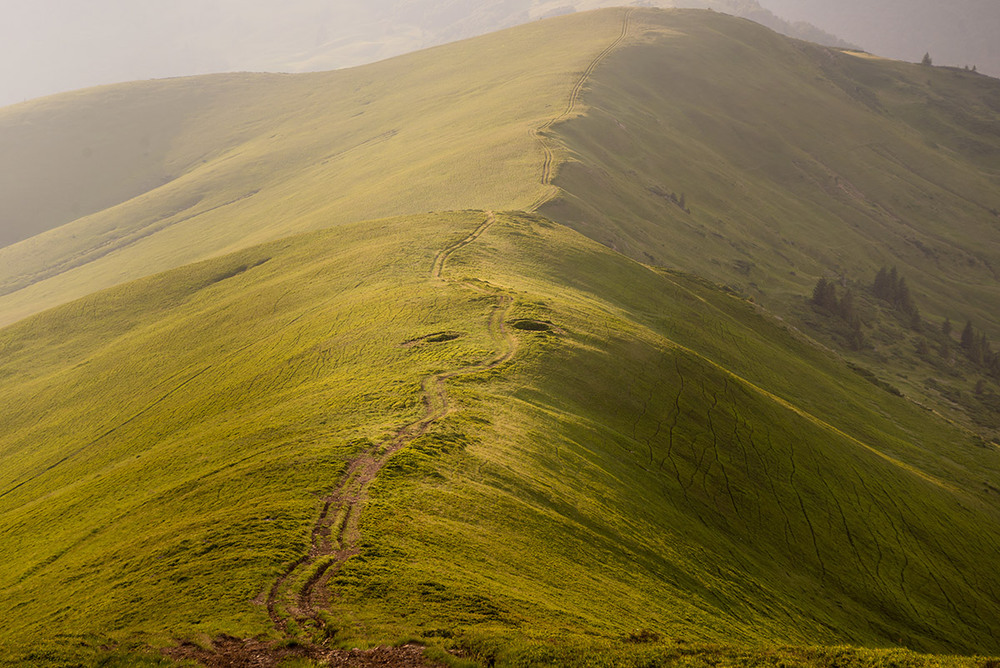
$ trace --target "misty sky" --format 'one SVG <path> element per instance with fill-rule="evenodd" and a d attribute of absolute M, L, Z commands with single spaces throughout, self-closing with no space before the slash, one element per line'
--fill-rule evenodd
<path fill-rule="evenodd" d="M 330 69 L 369 62 L 444 41 L 512 25 L 524 6 L 551 4 L 550 0 L 0 0 L 3 11 L 0 31 L 0 106 L 56 92 L 114 82 L 229 71 L 300 71 Z"/>
<path fill-rule="evenodd" d="M 3 10 L 0 33 L 0 106 L 56 92 L 113 82 L 227 71 L 303 71 L 350 66 L 529 20 L 571 3 L 584 9 L 599 5 L 627 4 L 621 0 L 321 0 L 0 0 Z M 807 21 L 876 53 L 879 35 L 892 35 L 892 43 L 884 46 L 885 55 L 911 58 L 929 48 L 954 64 L 965 64 L 960 58 L 978 59 L 983 70 L 1000 75 L 999 33 L 991 32 L 984 44 L 975 42 L 977 26 L 1000 24 L 1000 0 L 957 0 L 958 5 L 922 0 L 761 0 L 761 4 L 783 17 Z M 907 31 L 934 30 L 937 25 L 939 36 L 907 35 Z M 900 11 L 926 20 L 898 21 Z M 963 5 L 988 16 L 969 16 Z M 968 45 L 969 56 L 960 51 L 963 44 Z M 990 58 L 999 62 L 991 72 Z M 944 44 L 950 39 L 960 44 Z"/>
<path fill-rule="evenodd" d="M 301 51 L 315 45 L 319 35 L 317 26 L 329 22 L 334 6 L 352 3 L 311 0 L 256 1 L 248 0 L 3 0 L 3 20 L 0 25 L 0 105 L 57 91 L 128 80 L 215 72 L 236 69 L 268 69 L 281 60 L 293 61 L 297 45 Z"/>
<path fill-rule="evenodd" d="M 862 45 L 865 49 L 881 55 L 913 62 L 920 60 L 924 53 L 930 52 L 936 64 L 958 66 L 977 65 L 981 71 L 1000 77 L 1000 0 L 761 0 L 762 5 L 786 19 L 808 21 L 850 42 Z"/>

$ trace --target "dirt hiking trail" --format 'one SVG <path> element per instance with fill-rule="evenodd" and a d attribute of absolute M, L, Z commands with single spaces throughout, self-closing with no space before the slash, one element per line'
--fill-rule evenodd
<path fill-rule="evenodd" d="M 392 456 L 424 434 L 437 422 L 455 410 L 449 400 L 446 383 L 450 379 L 495 368 L 511 359 L 515 354 L 517 341 L 505 324 L 513 299 L 502 291 L 449 278 L 445 273 L 446 263 L 454 253 L 476 241 L 497 222 L 494 214 L 489 212 L 484 222 L 469 235 L 438 252 L 434 259 L 430 274 L 432 279 L 490 295 L 496 299 L 487 324 L 498 351 L 490 358 L 473 364 L 427 376 L 421 382 L 423 413 L 420 418 L 402 427 L 390 438 L 362 452 L 349 462 L 340 483 L 324 500 L 323 508 L 311 534 L 311 546 L 308 553 L 292 564 L 270 589 L 266 602 L 268 612 L 277 629 L 285 635 L 293 635 L 289 622 L 293 619 L 297 625 L 311 620 L 318 625 L 323 625 L 317 613 L 329 605 L 327 582 L 352 557 L 359 553 L 360 536 L 359 523 L 371 483 Z"/>
<path fill-rule="evenodd" d="M 553 125 L 570 117 L 575 111 L 581 99 L 584 87 L 600 64 L 612 53 L 624 43 L 628 36 L 633 8 L 628 8 L 624 13 L 622 29 L 618 37 L 592 61 L 572 89 L 567 106 L 562 113 L 530 131 L 531 136 L 539 143 L 543 151 L 543 162 L 540 182 L 546 189 L 526 210 L 533 213 L 558 195 L 559 189 L 553 186 L 556 165 L 554 143 L 547 134 Z"/>

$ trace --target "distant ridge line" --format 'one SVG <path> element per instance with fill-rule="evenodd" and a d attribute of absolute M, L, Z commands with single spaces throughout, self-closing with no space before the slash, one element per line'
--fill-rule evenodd
<path fill-rule="evenodd" d="M 537 128 L 531 129 L 531 134 L 541 145 L 544 155 L 541 180 L 542 185 L 548 188 L 548 192 L 542 194 L 525 210 L 533 213 L 556 196 L 552 184 L 554 173 L 555 154 L 545 134 L 554 124 L 568 117 L 574 112 L 583 92 L 583 88 L 598 66 L 627 39 L 630 27 L 630 20 L 635 8 L 629 8 L 625 10 L 620 35 L 592 61 L 572 89 L 566 109 L 559 115 L 550 119 Z"/>

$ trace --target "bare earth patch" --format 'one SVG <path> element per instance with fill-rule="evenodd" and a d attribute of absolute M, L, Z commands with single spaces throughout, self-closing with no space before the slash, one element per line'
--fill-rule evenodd
<path fill-rule="evenodd" d="M 211 650 L 189 643 L 183 643 L 177 647 L 165 649 L 164 654 L 175 660 L 192 660 L 210 668 L 274 668 L 291 659 L 306 659 L 335 668 L 359 668 L 394 667 L 409 668 L 424 667 L 428 668 L 438 665 L 427 660 L 423 657 L 424 648 L 418 645 L 409 644 L 398 647 L 378 647 L 368 650 L 353 649 L 349 650 L 327 648 L 316 645 L 289 644 L 282 642 L 269 642 L 252 639 L 241 639 L 228 636 L 221 636 L 213 641 Z"/>

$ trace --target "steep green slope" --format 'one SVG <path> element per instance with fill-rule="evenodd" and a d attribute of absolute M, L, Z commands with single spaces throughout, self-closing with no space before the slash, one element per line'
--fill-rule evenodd
<path fill-rule="evenodd" d="M 971 318 L 994 335 L 1000 331 L 996 308 L 1000 291 L 1000 81 L 968 73 L 860 57 L 783 38 L 751 23 L 709 13 L 637 11 L 633 16 L 632 40 L 607 58 L 589 79 L 585 115 L 553 127 L 553 141 L 564 145 L 572 159 L 560 167 L 555 183 L 564 193 L 541 212 L 637 259 L 691 271 L 733 286 L 779 312 L 787 313 L 791 300 L 809 292 L 820 275 L 870 280 L 881 265 L 896 265 L 907 278 L 925 312 L 959 321 Z"/>
<path fill-rule="evenodd" d="M 6 323 L 104 287 L 300 231 L 384 216 L 466 208 L 519 208 L 538 197 L 542 154 L 530 132 L 564 106 L 573 86 L 590 62 L 621 32 L 621 10 L 562 17 L 557 25 L 535 24 L 351 70 L 294 76 L 237 75 L 135 83 L 44 99 L 0 111 L 0 137 L 16 134 L 18 150 L 0 157 L 2 173 L 18 177 L 4 182 L 5 217 L 26 241 L 0 249 L 0 322 Z M 47 132 L 24 132 L 25 125 L 63 128 L 51 141 Z M 77 201 L 83 212 L 122 202 L 68 223 Z"/>
<path fill-rule="evenodd" d="M 115 88 L 80 95 L 122 115 L 123 135 L 103 120 L 103 142 L 143 135 L 142 98 L 179 100 L 160 120 L 143 169 L 124 158 L 87 187 L 113 202 L 165 173 L 176 179 L 120 204 L 0 250 L 3 319 L 10 321 L 81 294 L 88 296 L 0 329 L 0 539 L 6 547 L 0 575 L 0 652 L 8 662 L 72 662 L 75 643 L 172 645 L 234 635 L 269 647 L 322 641 L 351 647 L 408 637 L 466 648 L 487 662 L 586 661 L 598 650 L 643 665 L 693 642 L 712 664 L 714 643 L 727 644 L 734 663 L 785 660 L 844 665 L 847 654 L 775 650 L 775 645 L 843 644 L 966 653 L 999 652 L 1000 588 L 992 561 L 1000 544 L 1000 453 L 977 435 L 914 403 L 738 294 L 801 322 L 805 295 L 821 275 L 862 276 L 884 264 L 899 264 L 932 315 L 973 316 L 995 332 L 997 165 L 995 84 L 981 78 L 872 61 L 786 40 L 746 22 L 704 13 L 617 10 L 560 19 L 347 72 L 301 77 L 228 77 L 135 85 L 124 101 L 112 101 Z M 39 119 L 71 115 L 77 128 L 96 127 L 75 103 L 54 99 L 39 108 Z M 483 206 L 536 208 L 580 231 L 531 213 L 421 212 Z M 94 289 L 235 249 L 233 253 L 99 292 Z M 50 154 L 76 160 L 82 145 L 68 142 Z M 872 664 L 913 658 L 850 654 Z M 350 223 L 401 211 L 406 217 Z"/>
<path fill-rule="evenodd" d="M 787 314 L 788 296 L 805 294 L 819 275 L 868 276 L 884 264 L 897 264 L 918 291 L 926 312 L 959 320 L 970 316 L 994 335 L 1000 213 L 1000 83 L 974 74 L 868 59 L 783 38 L 753 23 L 712 12 L 643 10 L 631 13 L 631 26 L 621 42 L 622 10 L 608 10 L 562 17 L 356 69 L 298 76 L 240 75 L 139 83 L 50 98 L 0 111 L 0 133 L 15 148 L 1 158 L 6 226 L 28 240 L 0 250 L 0 322 L 9 322 L 96 289 L 294 232 L 380 216 L 466 208 L 531 208 L 551 180 L 548 160 L 560 165 L 556 182 L 563 194 L 544 213 L 640 260 L 679 267 L 727 283 Z M 541 127 L 548 137 L 545 147 L 531 137 Z M 573 113 L 561 116 L 572 95 Z M 671 200 L 686 195 L 683 209 Z"/>
<path fill-rule="evenodd" d="M 100 293 L 0 330 L 0 457 L 0 533 L 7 548 L 1 577 L 5 653 L 16 658 L 24 647 L 94 633 L 102 640 L 170 644 L 177 638 L 326 635 L 353 644 L 411 636 L 508 646 L 511 638 L 619 639 L 639 628 L 665 638 L 745 644 L 847 643 L 962 652 L 996 652 L 997 580 L 990 560 L 1000 542 L 1000 456 L 965 433 L 871 384 L 744 302 L 696 279 L 640 265 L 541 217 L 468 212 L 358 224 L 280 241 Z"/>
<path fill-rule="evenodd" d="M 167 80 L 146 82 L 75 92 L 0 109 L 0 142 L 4 147 L 0 185 L 0 248 L 114 206 L 165 185 L 263 132 L 261 128 L 260 89 L 269 84 L 276 92 L 270 105 L 279 114 L 286 114 L 292 109 L 288 91 L 281 88 L 286 78 L 234 75 L 205 77 L 188 81 Z M 191 194 L 189 207 L 200 198 Z"/>
<path fill-rule="evenodd" d="M 473 431 L 465 454 L 435 466 L 434 458 L 456 438 L 427 438 L 397 460 L 384 479 L 385 513 L 370 520 L 372 558 L 349 563 L 336 583 L 348 589 L 337 612 L 379 628 L 386 616 L 386 599 L 428 625 L 450 615 L 465 622 L 526 623 L 542 638 L 569 628 L 621 635 L 646 626 L 671 637 L 752 642 L 904 643 L 926 649 L 973 649 L 968 640 L 979 635 L 992 649 L 989 594 L 974 602 L 949 590 L 948 580 L 990 588 L 991 566 L 976 566 L 967 554 L 989 555 L 994 541 L 978 522 L 945 528 L 944 518 L 996 517 L 995 500 L 983 483 L 996 472 L 997 452 L 973 447 L 973 440 L 867 383 L 731 297 L 696 281 L 638 266 L 542 222 L 524 229 L 500 226 L 471 247 L 473 258 L 454 270 L 516 290 L 523 307 L 512 314 L 554 323 L 563 333 L 542 336 L 543 348 L 526 350 L 504 383 L 483 388 L 491 396 L 479 409 L 488 422 Z M 438 552 L 428 564 L 405 557 Z M 951 552 L 954 540 L 978 543 Z M 489 591 L 485 609 L 477 590 Z"/>

